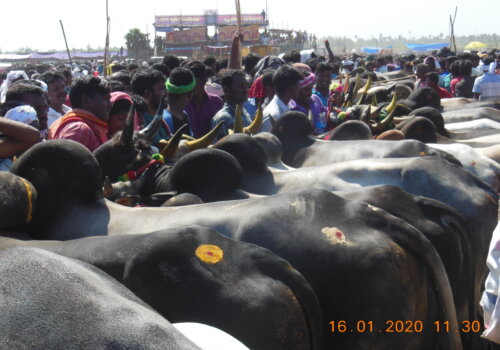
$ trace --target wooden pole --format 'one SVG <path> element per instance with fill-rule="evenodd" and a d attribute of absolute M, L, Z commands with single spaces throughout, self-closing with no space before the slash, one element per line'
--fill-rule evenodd
<path fill-rule="evenodd" d="M 237 55 L 238 66 L 241 68 L 242 57 L 241 52 L 241 46 L 242 40 L 241 42 L 242 34 L 241 11 L 240 4 L 240 0 L 235 0 L 236 7 L 237 25 L 237 29 L 239 36 L 238 48 L 236 49 L 238 50 Z"/>
<path fill-rule="evenodd" d="M 110 18 L 108 12 L 108 0 L 106 0 L 106 37 L 105 42 L 104 61 L 104 75 L 106 78 L 107 74 L 108 59 L 109 53 L 109 44 L 110 24 Z"/>
<path fill-rule="evenodd" d="M 457 52 L 455 36 L 454 32 L 454 28 L 457 12 L 458 8 L 456 5 L 455 13 L 452 21 L 451 16 L 450 14 L 450 18 L 452 30 L 452 37 L 454 48 L 455 53 Z"/>
<path fill-rule="evenodd" d="M 73 64 L 69 49 L 67 42 L 67 41 L 64 28 L 63 25 L 62 20 L 60 20 L 60 24 L 61 26 L 64 39 L 67 52 L 71 67 L 71 70 L 73 70 Z"/>
<path fill-rule="evenodd" d="M 236 9 L 237 23 L 238 33 L 242 34 L 241 33 L 241 25 L 242 27 L 241 21 L 241 17 L 240 2 L 239 0 L 235 0 L 236 4 Z"/>

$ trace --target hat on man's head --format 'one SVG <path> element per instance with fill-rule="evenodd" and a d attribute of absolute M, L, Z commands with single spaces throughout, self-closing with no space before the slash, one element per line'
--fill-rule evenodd
<path fill-rule="evenodd" d="M 342 66 L 347 66 L 354 65 L 354 62 L 350 60 L 343 60 L 342 62 Z"/>

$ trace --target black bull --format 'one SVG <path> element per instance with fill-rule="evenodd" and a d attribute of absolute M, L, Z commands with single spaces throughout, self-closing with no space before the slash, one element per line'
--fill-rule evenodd
<path fill-rule="evenodd" d="M 41 249 L 29 248 L 16 248 L 0 252 L 0 315 L 0 348 L 21 350 L 36 349 L 50 349 L 54 350 L 73 349 L 91 349 L 96 350 L 119 349 L 179 350 L 201 350 L 166 320 L 122 285 L 95 267 L 81 261 L 64 257 Z"/>
<path fill-rule="evenodd" d="M 50 230 L 50 233 L 56 236 L 59 234 L 63 235 L 73 234 L 77 235 L 94 234 L 98 234 L 132 232 L 139 232 L 150 231 L 154 229 L 155 225 L 162 225 L 168 221 L 169 223 L 172 218 L 171 214 L 164 220 L 152 215 L 155 210 L 145 210 L 123 211 L 121 216 L 117 212 L 128 208 L 119 208 L 115 206 L 107 204 L 101 201 L 100 203 L 95 202 L 86 204 L 84 207 L 88 210 L 84 212 L 77 210 L 72 211 L 72 208 L 64 208 L 70 210 L 65 216 L 66 216 L 65 221 L 62 221 L 60 216 L 57 221 L 58 224 L 55 231 Z M 203 221 L 204 219 L 199 217 L 201 211 L 203 213 L 202 207 L 209 207 L 207 206 L 197 206 L 195 210 L 191 212 L 187 211 L 189 208 L 184 208 L 181 210 L 177 211 L 178 215 L 189 221 L 188 223 L 199 220 Z M 37 169 L 37 167 L 27 166 L 28 170 L 25 175 L 31 180 L 36 182 L 35 186 L 39 185 L 41 188 L 45 187 L 42 180 L 57 181 L 57 178 L 47 177 L 30 176 L 33 170 L 35 174 L 40 173 L 44 173 L 43 169 Z M 209 215 L 211 218 L 215 218 L 223 221 L 226 220 L 232 221 L 227 217 L 223 220 L 220 216 L 214 215 L 218 210 L 223 212 L 219 214 L 224 216 L 224 209 L 226 208 L 218 205 L 209 206 L 214 208 Z M 289 229 L 293 230 L 295 226 L 296 233 L 308 232 L 307 226 L 297 225 L 296 220 L 289 220 Z M 237 218 L 247 215 L 256 216 L 254 219 L 258 219 L 260 214 L 252 211 L 236 213 L 233 211 Z M 235 237 L 242 238 L 247 237 L 246 232 L 240 233 L 241 237 L 230 227 L 225 227 L 229 232 L 222 232 L 229 235 L 235 234 Z M 265 209 L 269 210 L 270 215 L 273 215 L 274 211 L 268 206 L 269 202 L 259 204 Z M 364 217 L 362 210 L 361 212 L 351 213 L 357 217 Z M 332 226 L 332 222 L 328 225 L 322 227 L 319 231 L 321 232 L 322 228 L 334 228 L 339 226 Z M 280 197 L 286 204 L 290 199 L 284 195 Z M 16 168 L 22 172 L 23 164 L 21 161 Z M 315 190 L 316 191 L 309 191 L 309 194 L 319 196 L 319 192 Z M 332 212 L 339 211 L 334 206 L 330 206 L 330 213 Z M 274 222 L 274 225 L 271 225 L 271 230 L 275 229 L 276 225 L 279 225 L 279 222 Z M 135 217 L 134 223 L 129 219 L 133 212 Z M 349 206 L 349 209 L 353 209 L 356 207 L 344 203 L 344 206 Z M 222 224 L 218 224 L 214 222 L 213 224 L 215 229 L 219 225 L 225 226 Z M 287 220 L 287 215 L 282 215 L 280 219 Z M 158 209 L 161 214 L 168 213 L 162 209 Z M 264 230 L 264 226 L 259 229 L 269 233 L 270 229 Z M 86 228 L 85 232 L 77 232 L 83 228 Z M 312 224 L 313 226 L 314 222 L 310 222 L 310 217 L 306 222 Z M 264 245 L 268 244 L 267 240 L 262 242 L 262 245 Z M 57 190 L 57 186 L 48 187 Z M 332 231 L 328 229 L 322 235 Z M 62 187 L 64 181 L 58 182 Z M 263 199 L 262 201 L 267 200 L 271 201 L 271 197 L 267 199 Z M 321 199 L 319 202 L 314 199 L 313 201 L 316 202 L 321 203 Z M 342 207 L 341 203 L 337 203 L 338 206 Z M 336 217 L 332 219 L 338 220 L 340 218 Z M 285 233 L 282 233 L 283 237 L 285 237 Z M 85 220 L 80 222 L 79 219 Z M 281 252 L 277 252 L 282 256 Z M 229 213 L 225 216 L 230 216 Z M 89 218 L 92 218 L 89 223 Z M 354 216 L 350 218 L 353 220 Z M 317 290 L 316 293 L 321 292 Z M 302 269 L 295 266 L 300 270 Z M 341 234 L 343 231 L 341 228 Z M 249 239 L 253 239 L 250 236 Z M 391 316 L 385 316 L 386 318 Z"/>
<path fill-rule="evenodd" d="M 454 326 L 456 318 L 452 296 L 444 268 L 434 248 L 420 232 L 405 222 L 383 211 L 374 209 L 365 204 L 345 200 L 327 191 L 318 189 L 279 195 L 255 200 L 226 202 L 172 209 L 159 208 L 131 209 L 96 199 L 77 205 L 75 198 L 66 198 L 66 204 L 58 216 L 53 216 L 57 223 L 49 233 L 51 238 L 64 239 L 76 236 L 150 232 L 156 229 L 194 223 L 206 226 L 233 238 L 265 247 L 289 261 L 308 281 L 319 299 L 323 315 L 325 345 L 329 348 L 362 348 L 376 344 L 382 348 L 407 349 L 428 348 L 440 343 L 449 348 L 460 349 L 458 333 L 433 333 L 434 321 L 447 319 Z M 41 180 L 58 181 L 57 171 L 49 179 L 31 175 L 41 172 L 46 162 L 28 165 L 21 160 L 13 172 L 24 173 L 39 191 L 40 199 L 48 195 Z M 409 320 L 425 322 L 426 332 L 394 335 L 386 332 L 389 321 Z M 346 334 L 332 333 L 329 327 L 331 322 L 346 321 L 353 332 Z M 373 321 L 374 332 L 354 333 L 358 321 Z M 59 183 L 64 193 L 65 184 L 62 178 Z"/>
<path fill-rule="evenodd" d="M 232 335 L 252 349 L 321 349 L 323 339 L 320 307 L 312 289 L 302 276 L 285 261 L 263 248 L 230 239 L 204 227 L 188 226 L 158 231 L 147 235 L 128 235 L 85 238 L 67 241 L 26 241 L 0 236 L 0 249 L 19 247 L 38 247 L 61 255 L 90 263 L 113 277 L 172 323 L 187 322 L 198 322 L 216 327 Z"/>

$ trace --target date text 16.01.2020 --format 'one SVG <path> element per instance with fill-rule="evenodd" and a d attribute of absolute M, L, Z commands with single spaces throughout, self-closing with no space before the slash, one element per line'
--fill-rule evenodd
<path fill-rule="evenodd" d="M 419 333 L 425 331 L 424 322 L 419 320 L 413 321 L 409 320 L 405 321 L 401 320 L 387 320 L 381 327 L 376 325 L 371 321 L 360 320 L 354 322 L 340 321 L 331 321 L 329 322 L 331 333 L 371 333 L 375 332 L 382 333 Z M 467 320 L 456 323 L 455 327 L 448 321 L 436 321 L 432 323 L 432 327 L 427 328 L 427 331 L 434 331 L 438 333 L 451 332 L 474 333 L 482 332 L 482 324 L 478 321 L 469 321 Z"/>

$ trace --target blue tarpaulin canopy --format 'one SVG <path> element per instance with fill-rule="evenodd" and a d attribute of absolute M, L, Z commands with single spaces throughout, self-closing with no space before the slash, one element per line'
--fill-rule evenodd
<path fill-rule="evenodd" d="M 381 50 L 390 49 L 393 47 L 391 46 L 387 46 L 383 48 L 365 47 L 363 47 L 362 50 L 365 53 L 372 54 L 376 54 L 380 52 Z"/>
<path fill-rule="evenodd" d="M 363 46 L 362 50 L 364 53 L 373 54 L 377 54 L 380 50 L 380 48 L 364 47 Z"/>
<path fill-rule="evenodd" d="M 438 50 L 443 47 L 445 47 L 449 45 L 448 43 L 443 43 L 423 44 L 416 44 L 406 43 L 407 48 L 413 51 L 423 51 Z"/>

